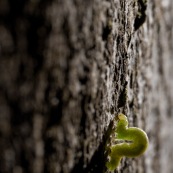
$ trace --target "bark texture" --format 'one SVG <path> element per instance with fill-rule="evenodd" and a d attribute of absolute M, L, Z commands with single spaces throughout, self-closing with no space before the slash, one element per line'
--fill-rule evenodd
<path fill-rule="evenodd" d="M 111 123 L 120 111 L 127 115 L 131 126 L 139 126 L 149 134 L 150 145 L 145 155 L 134 159 L 124 158 L 116 173 L 169 173 L 173 172 L 172 162 L 173 158 L 173 91 L 173 57 L 173 0 L 148 0 L 146 12 L 141 0 L 48 0 L 39 0 L 35 1 L 27 0 L 0 0 L 0 172 L 5 173 L 93 173 L 109 172 L 105 167 L 104 149 Z"/>

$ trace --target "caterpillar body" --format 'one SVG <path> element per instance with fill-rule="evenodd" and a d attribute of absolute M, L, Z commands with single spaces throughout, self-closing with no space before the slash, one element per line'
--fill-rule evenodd
<path fill-rule="evenodd" d="M 106 163 L 107 168 L 111 171 L 115 170 L 118 166 L 122 158 L 122 157 L 126 156 L 127 157 L 135 157 L 139 156 L 145 152 L 148 146 L 149 142 L 147 135 L 142 129 L 135 127 L 129 127 L 128 129 L 128 122 L 127 118 L 124 114 L 120 113 L 118 116 L 118 123 L 115 131 L 116 135 L 116 140 L 123 140 L 123 142 L 118 144 L 113 145 L 110 149 L 111 151 L 109 157 L 110 155 L 110 161 Z"/>

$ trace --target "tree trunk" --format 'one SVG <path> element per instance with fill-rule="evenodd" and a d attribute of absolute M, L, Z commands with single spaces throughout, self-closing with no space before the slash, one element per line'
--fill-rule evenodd
<path fill-rule="evenodd" d="M 106 160 L 105 147 L 113 121 L 120 111 L 128 116 L 130 126 L 136 126 L 145 130 L 149 136 L 150 144 L 146 153 L 142 156 L 134 159 L 124 158 L 115 173 L 169 173 L 173 172 L 172 162 L 173 158 L 173 94 L 172 90 L 173 86 L 173 61 L 172 57 L 173 51 L 173 1 L 148 0 L 146 9 L 144 0 L 48 0 L 36 1 L 16 0 L 0 0 L 0 172 L 5 173 L 103 173 L 109 172 L 105 166 Z"/>

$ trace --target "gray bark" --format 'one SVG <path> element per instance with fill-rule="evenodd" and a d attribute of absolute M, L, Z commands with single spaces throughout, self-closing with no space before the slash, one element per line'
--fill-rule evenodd
<path fill-rule="evenodd" d="M 149 136 L 150 144 L 146 153 L 141 157 L 132 159 L 124 158 L 116 172 L 131 173 L 169 173 L 173 172 L 172 162 L 173 158 L 173 108 L 173 82 L 172 78 L 173 74 L 173 4 L 171 0 L 164 1 L 152 0 L 147 2 L 147 9 L 141 5 L 142 0 L 89 0 L 85 1 L 79 0 L 24 1 L 0 0 L 0 173 L 70 173 L 109 172 L 105 166 L 106 156 L 104 155 L 106 142 L 109 137 L 108 132 L 111 128 L 111 123 L 120 111 L 128 116 L 130 126 L 136 126 L 145 130 Z"/>

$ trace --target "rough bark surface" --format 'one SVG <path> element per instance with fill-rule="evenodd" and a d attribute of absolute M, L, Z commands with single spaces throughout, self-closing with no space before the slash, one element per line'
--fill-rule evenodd
<path fill-rule="evenodd" d="M 145 8 L 141 7 L 142 0 L 51 0 L 26 1 L 21 0 L 0 0 L 0 172 L 5 173 L 92 173 L 110 172 L 105 168 L 104 146 L 111 123 L 120 111 L 127 115 L 131 126 L 139 126 L 149 134 L 150 145 L 145 155 L 134 159 L 124 158 L 120 166 L 115 172 L 132 173 L 169 173 L 173 172 L 172 162 L 173 158 L 173 94 L 172 90 L 173 86 L 173 22 L 173 0 L 148 0 L 146 12 L 147 16 L 142 27 L 136 20 L 139 13 L 145 18 Z"/>

